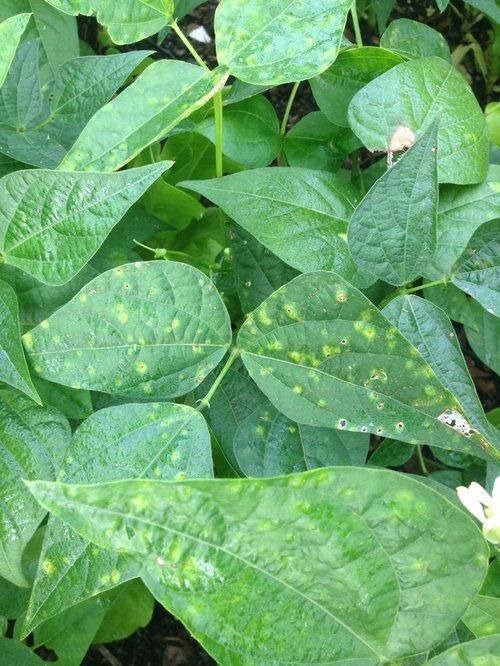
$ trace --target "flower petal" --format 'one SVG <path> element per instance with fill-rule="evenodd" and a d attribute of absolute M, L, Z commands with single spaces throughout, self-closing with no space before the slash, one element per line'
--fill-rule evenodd
<path fill-rule="evenodd" d="M 483 507 L 481 503 L 470 489 L 462 486 L 456 488 L 457 493 L 460 500 L 467 510 L 475 516 L 479 521 L 484 522 L 485 518 Z"/>

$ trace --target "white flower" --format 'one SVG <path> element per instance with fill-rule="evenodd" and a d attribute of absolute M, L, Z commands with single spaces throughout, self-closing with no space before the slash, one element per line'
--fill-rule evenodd
<path fill-rule="evenodd" d="M 458 497 L 464 506 L 482 523 L 483 529 L 483 534 L 487 540 L 496 545 L 500 545 L 500 475 L 495 480 L 492 492 L 490 496 L 483 487 L 476 482 L 472 482 L 468 488 L 462 486 L 457 488 Z"/>

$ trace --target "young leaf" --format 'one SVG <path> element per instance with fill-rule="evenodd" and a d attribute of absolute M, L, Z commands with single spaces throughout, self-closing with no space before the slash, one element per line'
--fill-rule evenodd
<path fill-rule="evenodd" d="M 80 51 L 77 22 L 75 17 L 60 12 L 44 0 L 29 0 L 29 5 L 33 15 L 33 22 L 36 27 L 36 33 L 40 38 L 44 53 L 53 76 L 57 75 L 58 69 L 67 61 L 79 57 Z"/>
<path fill-rule="evenodd" d="M 433 249 L 434 244 L 438 194 L 436 159 L 437 145 L 437 124 L 435 121 L 415 145 L 375 183 L 356 209 L 349 224 L 348 241 L 353 258 L 362 269 L 394 285 L 402 285 L 413 280 L 421 274 L 423 264 Z"/>
<path fill-rule="evenodd" d="M 207 181 L 185 181 L 180 184 L 201 194 L 219 206 L 235 221 L 287 264 L 300 271 L 310 271 L 320 269 L 334 270 L 359 286 L 367 286 L 375 281 L 373 277 L 360 272 L 353 261 L 345 240 L 347 225 L 358 199 L 358 193 L 343 181 L 328 173 L 309 169 L 275 168 L 257 169 Z"/>
<path fill-rule="evenodd" d="M 382 48 L 397 52 L 410 59 L 428 56 L 437 56 L 449 62 L 451 61 L 450 49 L 444 37 L 438 32 L 424 23 L 408 19 L 402 18 L 391 22 L 380 39 L 380 45 Z"/>
<path fill-rule="evenodd" d="M 356 659 L 370 665 L 426 650 L 451 631 L 478 590 L 487 567 L 489 549 L 470 517 L 439 493 L 415 480 L 390 471 L 364 468 L 331 468 L 271 479 L 163 482 L 141 480 L 89 486 L 33 482 L 29 486 L 40 502 L 87 538 L 134 555 L 143 564 L 143 579 L 156 597 L 187 626 L 220 663 L 332 663 Z"/>
<path fill-rule="evenodd" d="M 140 579 L 134 579 L 108 591 L 106 595 L 110 600 L 110 604 L 106 611 L 105 616 L 93 640 L 93 644 L 105 643 L 123 639 L 134 633 L 137 629 L 148 626 L 154 610 L 154 598 L 144 585 Z"/>
<path fill-rule="evenodd" d="M 480 184 L 467 186 L 446 185 L 440 188 L 436 235 L 436 247 L 432 258 L 424 270 L 423 275 L 430 280 L 436 280 L 451 274 L 453 266 L 465 249 L 473 233 L 483 224 L 500 217 L 500 166 L 490 165 L 486 180 Z"/>
<path fill-rule="evenodd" d="M 68 303 L 23 337 L 24 347 L 36 373 L 48 380 L 77 388 L 84 388 L 142 398 L 167 398 L 182 395 L 195 388 L 220 361 L 231 342 L 231 329 L 228 314 L 218 293 L 208 278 L 196 269 L 185 264 L 166 261 L 150 261 L 124 265 L 101 274 L 89 283 Z"/>
<path fill-rule="evenodd" d="M 170 166 L 170 161 L 157 164 L 114 174 L 77 173 L 43 170 L 24 170 L 12 173 L 0 180 L 0 197 L 3 203 L 0 215 L 0 252 L 5 262 L 22 269 L 47 285 L 61 285 L 74 278 L 96 252 L 111 230 L 130 207 L 159 176 Z"/>
<path fill-rule="evenodd" d="M 316 102 L 321 110 L 331 122 L 344 127 L 350 127 L 347 114 L 349 105 L 355 94 L 371 81 L 396 65 L 404 62 L 404 58 L 397 54 L 385 49 L 367 46 L 359 48 L 349 49 L 340 53 L 332 66 L 309 82 Z"/>
<path fill-rule="evenodd" d="M 490 636 L 467 642 L 461 643 L 438 655 L 426 663 L 432 666 L 468 666 L 472 664 L 483 662 L 486 666 L 494 666 L 500 653 L 500 635 L 496 635 Z"/>
<path fill-rule="evenodd" d="M 264 167 L 268 165 L 276 158 L 281 148 L 281 139 L 277 115 L 271 103 L 263 95 L 258 95 L 249 99 L 229 105 L 224 109 L 223 150 L 224 154 L 232 160 L 249 168 Z M 215 120 L 212 116 L 200 122 L 193 130 L 207 138 L 214 144 L 216 139 Z"/>
<path fill-rule="evenodd" d="M 148 403 L 150 404 L 128 404 L 100 410 L 87 419 L 75 432 L 64 464 L 57 478 L 73 483 L 101 482 L 140 478 L 166 479 L 213 476 L 209 434 L 204 420 L 200 413 L 185 405 Z M 87 540 L 76 534 L 56 516 L 50 516 L 45 534 L 38 568 L 24 626 L 24 634 L 29 633 L 32 629 L 61 611 L 139 574 L 137 565 L 128 558 L 92 546 Z"/>
<path fill-rule="evenodd" d="M 463 254 L 457 261 L 452 270 L 452 282 L 461 289 L 479 301 L 490 314 L 500 317 L 500 219 L 483 225 L 475 232 Z"/>
<path fill-rule="evenodd" d="M 451 323 L 445 313 L 432 303 L 416 296 L 398 296 L 384 308 L 383 313 L 399 330 L 412 345 L 418 349 L 422 356 L 432 368 L 441 382 L 459 401 L 463 412 L 473 425 L 488 438 L 498 441 L 500 448 L 500 440 L 486 418 L 464 359 Z"/>
<path fill-rule="evenodd" d="M 218 8 L 215 15 L 215 30 L 218 61 L 230 69 L 231 74 L 245 82 L 262 85 L 274 85 L 311 78 L 327 68 L 336 58 L 341 42 L 348 12 L 351 5 L 351 0 L 266 0 L 225 0 Z"/>
<path fill-rule="evenodd" d="M 46 0 L 52 5 L 61 11 L 71 15 L 76 15 L 80 14 L 89 15 L 95 14 L 99 22 L 106 27 L 111 38 L 116 44 L 125 44 L 140 41 L 162 29 L 171 20 L 173 13 L 173 0 L 128 0 L 124 3 L 113 0 Z"/>
<path fill-rule="evenodd" d="M 2 45 L 2 51 L 0 55 L 0 88 L 3 84 L 15 55 L 16 50 L 23 33 L 29 21 L 30 17 L 30 13 L 22 13 L 11 17 L 0 23 L 0 42 Z"/>
<path fill-rule="evenodd" d="M 362 293 L 334 273 L 318 272 L 299 276 L 277 291 L 249 316 L 239 331 L 238 344 L 245 364 L 251 376 L 276 407 L 287 416 L 304 424 L 378 434 L 414 444 L 423 442 L 445 448 L 473 453 L 484 457 L 483 446 L 496 458 L 500 453 L 464 419 L 460 403 L 442 384 L 420 354 Z"/>
<path fill-rule="evenodd" d="M 28 586 L 21 565 L 21 557 L 26 544 L 30 541 L 45 513 L 27 492 L 21 479 L 43 478 L 49 480 L 55 479 L 70 440 L 70 427 L 65 417 L 53 408 L 35 406 L 32 401 L 12 391 L 0 390 L 0 495 L 2 499 L 0 513 L 0 575 L 18 586 Z"/>
<path fill-rule="evenodd" d="M 32 382 L 26 362 L 20 336 L 18 309 L 16 294 L 9 284 L 0 279 L 0 380 L 21 391 L 33 400 L 41 404 L 40 398 Z"/>
<path fill-rule="evenodd" d="M 312 427 L 296 423 L 279 412 L 267 399 L 240 424 L 234 435 L 233 447 L 238 466 L 247 477 L 267 477 L 309 470 L 319 467 L 339 465 L 362 465 L 366 459 L 369 443 L 369 434 L 344 432 L 335 429 Z"/>
<path fill-rule="evenodd" d="M 60 165 L 60 170 L 97 171 L 112 171 L 121 167 L 141 152 L 144 148 L 162 138 L 176 125 L 211 98 L 223 86 L 227 76 L 227 69 L 219 67 L 212 71 L 180 61 L 160 60 L 149 66 L 131 85 L 94 115 Z"/>
<path fill-rule="evenodd" d="M 449 64 L 440 58 L 434 56 L 409 61 L 396 66 L 361 89 L 353 99 L 349 108 L 349 120 L 350 126 L 369 150 L 394 151 L 409 146 L 426 131 L 436 117 L 440 118 L 438 137 L 438 176 L 440 182 L 467 184 L 480 182 L 486 177 L 488 166 L 488 129 L 481 109 L 462 75 Z"/>

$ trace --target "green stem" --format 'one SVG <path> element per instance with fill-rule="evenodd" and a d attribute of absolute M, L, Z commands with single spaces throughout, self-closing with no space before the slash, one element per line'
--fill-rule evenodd
<path fill-rule="evenodd" d="M 356 0 L 354 1 L 351 8 L 351 13 L 356 41 L 358 47 L 363 47 L 363 42 L 360 29 L 358 17 L 357 13 Z"/>
<path fill-rule="evenodd" d="M 182 42 L 192 56 L 199 65 L 205 69 L 210 70 L 206 64 L 185 35 L 179 27 L 175 19 L 170 25 L 176 34 Z"/>
<path fill-rule="evenodd" d="M 215 157 L 216 177 L 218 178 L 223 176 L 223 107 L 222 92 L 217 92 L 214 98 L 215 131 Z"/>
<path fill-rule="evenodd" d="M 285 135 L 289 118 L 291 111 L 298 89 L 300 85 L 301 81 L 298 81 L 293 84 L 285 110 L 280 129 L 280 134 L 282 137 Z"/>
<path fill-rule="evenodd" d="M 420 285 L 409 289 L 405 289 L 404 292 L 405 294 L 409 294 L 413 293 L 429 288 L 440 285 L 447 285 L 447 278 L 442 278 L 442 279 Z"/>
<path fill-rule="evenodd" d="M 134 239 L 133 240 L 134 243 L 143 248 L 154 253 L 156 259 L 163 259 L 168 260 L 167 255 L 181 258 L 182 259 L 186 259 L 191 262 L 195 263 L 200 266 L 203 266 L 208 269 L 218 271 L 222 267 L 216 263 L 210 263 L 195 257 L 187 253 L 180 251 L 169 250 L 162 248 L 152 248 Z"/>
<path fill-rule="evenodd" d="M 229 370 L 240 354 L 239 349 L 233 348 L 228 359 L 206 395 L 204 398 L 198 401 L 197 411 L 201 411 L 206 408 L 210 408 L 210 401 L 222 382 Z"/>
<path fill-rule="evenodd" d="M 426 465 L 423 455 L 422 451 L 422 447 L 419 445 L 417 445 L 417 455 L 422 473 L 426 476 L 430 475 L 429 474 L 429 471 Z"/>

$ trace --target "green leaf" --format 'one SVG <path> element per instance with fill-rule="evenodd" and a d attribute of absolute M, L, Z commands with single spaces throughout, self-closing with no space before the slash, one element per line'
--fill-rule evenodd
<path fill-rule="evenodd" d="M 24 548 L 35 532 L 45 513 L 27 491 L 21 479 L 55 479 L 70 439 L 70 427 L 65 417 L 53 408 L 35 406 L 32 401 L 12 391 L 0 390 L 0 493 L 2 497 L 2 505 L 0 513 L 0 575 L 16 585 L 23 587 L 28 585 L 21 567 L 21 558 Z"/>
<path fill-rule="evenodd" d="M 0 89 L 0 129 L 5 124 L 18 130 L 23 131 L 40 120 L 46 102 L 42 95 L 39 68 L 40 53 L 38 40 L 20 44 L 3 85 Z M 15 158 L 16 156 L 5 150 L 5 142 L 2 131 L 0 135 L 0 148 L 2 153 L 6 153 Z"/>
<path fill-rule="evenodd" d="M 385 28 L 390 15 L 393 9 L 395 4 L 395 0 L 373 0 L 373 4 L 377 18 L 379 33 L 382 33 Z"/>
<path fill-rule="evenodd" d="M 294 125 L 284 138 L 283 146 L 287 161 L 290 166 L 334 172 L 339 170 L 342 164 L 350 153 L 361 145 L 350 129 L 340 127 L 330 122 L 322 112 L 313 112 L 306 115 Z"/>
<path fill-rule="evenodd" d="M 424 359 L 431 366 L 444 387 L 457 398 L 466 417 L 472 425 L 484 434 L 486 439 L 497 440 L 500 449 L 500 444 L 495 431 L 486 419 L 481 403 L 477 395 L 473 381 L 469 373 L 452 325 L 445 313 L 432 303 L 417 296 L 399 296 L 384 308 L 383 313 L 399 330 L 412 345 L 417 348 Z"/>
<path fill-rule="evenodd" d="M 398 467 L 405 464 L 412 456 L 416 447 L 406 443 L 391 439 L 384 439 L 367 461 L 369 465 L 374 465 L 382 467 Z"/>
<path fill-rule="evenodd" d="M 256 240 L 253 236 L 237 225 L 231 225 L 229 229 L 229 245 L 231 250 L 235 285 L 243 311 L 247 313 L 252 311 L 266 298 L 271 295 L 274 291 L 297 275 L 297 271 L 286 264 Z"/>
<path fill-rule="evenodd" d="M 0 615 L 8 619 L 16 619 L 24 613 L 29 599 L 29 588 L 21 588 L 16 586 L 0 576 Z"/>
<path fill-rule="evenodd" d="M 58 478 L 71 483 L 103 482 L 139 478 L 165 479 L 213 476 L 209 433 L 202 415 L 188 406 L 168 403 L 151 403 L 147 404 L 129 404 L 107 408 L 93 414 L 75 432 L 64 464 Z M 48 522 L 37 572 L 23 630 L 25 635 L 35 627 L 63 610 L 137 576 L 140 568 L 128 557 L 94 547 L 85 539 L 76 534 L 56 516 L 50 516 Z"/>
<path fill-rule="evenodd" d="M 462 184 L 480 183 L 486 177 L 488 166 L 488 129 L 482 112 L 463 76 L 448 63 L 435 56 L 412 60 L 396 66 L 361 89 L 353 99 L 349 108 L 349 120 L 350 126 L 369 150 L 397 150 L 412 144 L 414 135 L 418 138 L 425 132 L 436 117 L 440 117 L 438 137 L 438 181 Z"/>
<path fill-rule="evenodd" d="M 230 217 L 282 260 L 301 272 L 319 269 L 332 269 L 361 286 L 367 286 L 373 282 L 374 278 L 359 271 L 353 261 L 346 243 L 347 225 L 359 197 L 355 190 L 332 174 L 308 169 L 274 167 L 265 169 L 257 169 L 207 181 L 184 181 L 181 185 L 202 194 L 224 210 Z"/>
<path fill-rule="evenodd" d="M 132 634 L 138 629 L 147 626 L 151 619 L 154 608 L 154 598 L 144 585 L 140 579 L 134 579 L 108 591 L 106 595 L 111 601 L 104 618 L 93 640 L 93 644 L 112 642 L 118 640 L 122 640 Z"/>
<path fill-rule="evenodd" d="M 82 420 L 90 416 L 94 412 L 90 392 L 85 390 L 71 388 L 49 382 L 37 376 L 34 381 L 35 386 L 44 404 L 50 405 L 56 408 L 65 415 L 68 419 L 77 420 Z"/>
<path fill-rule="evenodd" d="M 277 291 L 249 316 L 241 328 L 238 337 L 238 346 L 250 375 L 275 406 L 285 415 L 306 425 L 337 428 L 360 432 L 369 432 L 414 444 L 423 442 L 448 449 L 470 452 L 483 457 L 482 447 L 488 448 L 492 455 L 498 453 L 465 419 L 459 402 L 442 384 L 416 348 L 378 311 L 362 293 L 334 273 L 318 272 L 299 276 Z"/>
<path fill-rule="evenodd" d="M 490 165 L 486 180 L 480 184 L 467 186 L 446 185 L 440 188 L 436 236 L 436 246 L 433 257 L 424 271 L 424 276 L 431 280 L 436 280 L 444 276 L 450 275 L 454 264 L 466 248 L 469 241 L 474 232 L 483 224 L 500 217 L 500 166 Z"/>
<path fill-rule="evenodd" d="M 9 666 L 44 666 L 46 663 L 25 645 L 15 640 L 1 636 L 0 637 L 0 653 L 5 664 Z"/>
<path fill-rule="evenodd" d="M 451 61 L 451 56 L 449 47 L 446 40 L 440 33 L 424 23 L 403 18 L 391 22 L 381 38 L 380 42 L 380 46 L 389 50 L 395 51 L 410 59 L 428 56 L 438 56 L 449 62 Z"/>
<path fill-rule="evenodd" d="M 146 1 L 142 0 L 128 0 L 126 4 L 112 0 L 46 0 L 52 5 L 63 12 L 72 15 L 82 14 L 87 15 L 95 14 L 99 22 L 106 27 L 111 38 L 116 44 L 125 44 L 140 41 L 162 29 L 171 20 L 173 13 L 173 0 L 169 0 L 165 3 L 161 0 Z"/>
<path fill-rule="evenodd" d="M 20 336 L 18 305 L 15 292 L 9 284 L 0 279 L 0 380 L 21 391 L 33 400 L 41 404 L 40 398 L 32 382 L 26 362 Z"/>
<path fill-rule="evenodd" d="M 36 373 L 46 379 L 76 388 L 84 388 L 142 398 L 167 398 L 182 395 L 196 387 L 223 357 L 231 341 L 231 329 L 228 314 L 217 291 L 208 278 L 196 269 L 185 264 L 166 261 L 151 261 L 125 265 L 103 273 L 89 283 L 67 304 L 23 337 L 25 348 Z"/>
<path fill-rule="evenodd" d="M 462 620 L 472 633 L 477 637 L 489 636 L 493 634 L 500 634 L 500 599 L 496 597 L 491 597 L 482 595 L 478 595 L 473 601 L 463 617 Z"/>
<path fill-rule="evenodd" d="M 55 75 L 62 64 L 71 59 L 76 58 L 80 55 L 77 24 L 76 19 L 58 11 L 44 0 L 28 0 L 33 16 L 33 21 L 36 27 L 36 31 L 40 37 L 43 48 L 51 71 Z"/>
<path fill-rule="evenodd" d="M 486 666 L 493 666 L 497 663 L 500 652 L 500 635 L 495 635 L 459 644 L 432 659 L 427 663 L 433 666 L 469 666 L 479 664 Z"/>
<path fill-rule="evenodd" d="M 367 46 L 369 47 L 354 48 L 341 52 L 331 67 L 321 74 L 310 81 L 311 88 L 316 102 L 321 110 L 331 122 L 344 127 L 350 127 L 347 114 L 349 105 L 355 94 L 371 81 L 396 65 L 404 62 L 404 58 L 397 54 L 385 49 Z"/>
<path fill-rule="evenodd" d="M 489 367 L 493 369 L 500 376 L 500 319 L 488 312 L 477 303 L 473 303 L 476 307 L 473 308 L 474 316 L 474 325 L 470 324 L 465 324 L 465 332 L 470 345 L 479 358 Z"/>
<path fill-rule="evenodd" d="M 496 23 L 500 23 L 500 9 L 498 5 L 495 0 L 465 0 L 467 4 L 486 14 L 492 21 Z"/>
<path fill-rule="evenodd" d="M 187 626 L 219 663 L 334 663 L 352 659 L 370 665 L 426 650 L 451 631 L 480 586 L 487 566 L 488 548 L 474 523 L 465 513 L 434 490 L 417 481 L 390 471 L 362 468 L 331 468 L 271 479 L 175 482 L 133 481 L 91 486 L 78 486 L 37 482 L 29 484 L 39 501 L 81 533 L 102 545 L 134 554 L 143 565 L 143 579 L 156 597 Z M 182 511 L 171 511 L 171 506 L 182 507 Z"/>
<path fill-rule="evenodd" d="M 0 57 L 0 88 L 3 84 L 8 72 L 14 58 L 17 47 L 30 18 L 30 14 L 26 13 L 22 13 L 11 17 L 0 23 L 0 43 L 2 43 L 2 51 Z"/>
<path fill-rule="evenodd" d="M 229 67 L 231 74 L 245 82 L 262 85 L 274 85 L 311 78 L 327 68 L 336 58 L 341 42 L 348 12 L 351 5 L 351 0 L 257 0 L 226 0 L 218 7 L 215 17 L 215 26 L 217 57 L 220 63 Z"/>
<path fill-rule="evenodd" d="M 309 470 L 320 467 L 339 465 L 362 465 L 366 459 L 369 442 L 369 434 L 343 432 L 329 428 L 313 427 L 296 423 L 279 412 L 267 399 L 240 424 L 235 433 L 233 444 L 234 453 L 239 467 L 247 477 L 267 477 Z"/>
<path fill-rule="evenodd" d="M 63 284 L 74 278 L 96 252 L 113 227 L 131 206 L 156 179 L 171 165 L 168 161 L 139 169 L 128 170 L 115 174 L 68 173 L 46 170 L 22 170 L 8 175 L 0 181 L 0 195 L 3 205 L 0 215 L 0 251 L 5 262 L 22 269 L 45 284 L 54 285 Z"/>
<path fill-rule="evenodd" d="M 162 138 L 176 125 L 209 100 L 216 92 L 222 88 L 227 77 L 227 69 L 219 67 L 212 71 L 184 62 L 169 60 L 160 60 L 151 65 L 129 86 L 119 95 L 103 107 L 94 115 L 60 165 L 61 170 L 100 171 L 110 171 L 118 169 L 140 153 L 146 147 Z"/>
<path fill-rule="evenodd" d="M 487 312 L 500 318 L 500 219 L 482 225 L 471 238 L 467 247 L 452 269 L 452 282 L 461 289 L 481 303 Z"/>
<path fill-rule="evenodd" d="M 357 208 L 349 224 L 348 241 L 353 258 L 362 269 L 394 285 L 402 285 L 413 280 L 421 274 L 423 264 L 433 249 L 434 243 L 438 196 L 436 157 L 437 147 L 437 123 L 433 123 L 417 143 L 374 184 Z"/>
<path fill-rule="evenodd" d="M 233 104 L 224 108 L 222 145 L 224 154 L 231 159 L 249 168 L 264 167 L 268 165 L 276 158 L 281 148 L 281 138 L 277 116 L 273 106 L 264 96 L 258 95 Z M 215 145 L 216 137 L 215 118 L 211 116 L 203 120 L 193 130 L 206 137 Z"/>

